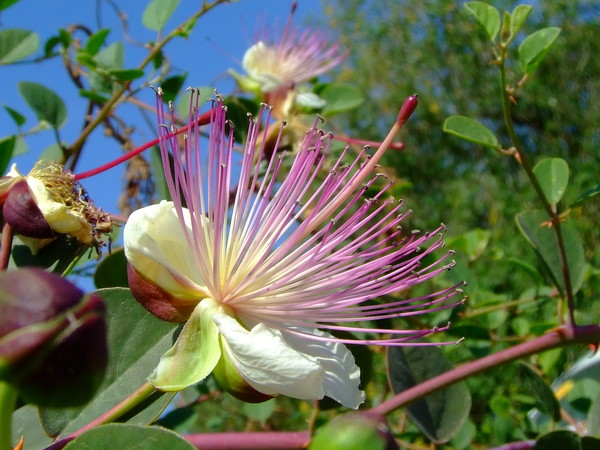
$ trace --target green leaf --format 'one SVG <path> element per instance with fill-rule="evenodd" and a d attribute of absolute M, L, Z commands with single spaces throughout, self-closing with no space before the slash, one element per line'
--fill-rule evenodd
<path fill-rule="evenodd" d="M 46 434 L 40 423 L 40 419 L 38 415 L 38 408 L 32 405 L 25 405 L 14 412 L 12 416 L 12 436 L 13 440 L 12 444 L 15 449 L 21 436 L 26 436 L 26 449 L 41 449 L 51 445 L 52 441 Z"/>
<path fill-rule="evenodd" d="M 584 450 L 596 450 L 600 449 L 600 438 L 595 437 L 591 436 L 584 436 L 582 437 L 581 438 L 581 449 Z"/>
<path fill-rule="evenodd" d="M 52 161 L 60 163 L 64 162 L 64 151 L 61 145 L 56 142 L 43 150 L 38 160 L 43 160 Z"/>
<path fill-rule="evenodd" d="M 553 205 L 557 204 L 563 196 L 567 187 L 569 179 L 569 168 L 567 162 L 560 158 L 547 158 L 540 161 L 534 168 L 534 172 L 549 203 Z"/>
<path fill-rule="evenodd" d="M 117 81 L 122 82 L 131 81 L 144 76 L 144 71 L 139 69 L 116 69 L 112 70 L 109 70 L 109 74 L 113 76 Z"/>
<path fill-rule="evenodd" d="M 571 208 L 578 207 L 600 194 L 600 185 L 598 185 L 586 191 L 582 194 L 579 197 L 574 203 L 570 205 Z"/>
<path fill-rule="evenodd" d="M 97 288 L 124 287 L 128 287 L 127 270 L 127 261 L 125 257 L 124 250 L 122 249 L 113 249 L 111 254 L 102 259 L 98 265 L 94 274 L 94 283 Z"/>
<path fill-rule="evenodd" d="M 51 124 L 53 127 L 58 128 L 66 121 L 67 115 L 67 109 L 62 99 L 52 90 L 38 83 L 22 81 L 18 85 L 18 89 L 21 95 L 29 106 L 34 110 L 39 120 L 44 120 Z"/>
<path fill-rule="evenodd" d="M 9 29 L 0 31 L 0 65 L 12 63 L 23 59 L 35 53 L 40 43 L 40 39 L 38 35 L 31 31 L 23 29 Z"/>
<path fill-rule="evenodd" d="M 167 78 L 162 82 L 160 87 L 163 91 L 163 100 L 167 102 L 170 101 L 174 101 L 181 91 L 184 82 L 187 77 L 187 73 L 182 73 L 184 74 L 174 76 Z"/>
<path fill-rule="evenodd" d="M 544 58 L 553 43 L 560 33 L 561 29 L 557 27 L 549 27 L 537 31 L 526 37 L 518 48 L 518 56 L 524 71 L 528 74 L 533 72 Z"/>
<path fill-rule="evenodd" d="M 529 5 L 523 4 L 517 6 L 513 11 L 511 15 L 510 30 L 510 35 L 509 40 L 512 41 L 521 29 L 523 25 L 530 13 L 533 8 Z"/>
<path fill-rule="evenodd" d="M 520 374 L 527 382 L 528 391 L 535 395 L 540 405 L 540 409 L 555 421 L 560 421 L 561 417 L 561 413 L 560 406 L 551 387 L 546 382 L 531 366 L 526 363 L 521 361 L 519 362 Z"/>
<path fill-rule="evenodd" d="M 155 146 L 150 149 L 150 160 L 155 186 L 156 191 L 159 195 L 159 199 L 172 200 L 170 194 L 167 183 L 166 178 L 165 172 L 163 167 L 161 154 L 160 150 L 158 146 Z M 169 152 L 169 160 L 172 161 L 172 157 Z"/>
<path fill-rule="evenodd" d="M 107 28 L 99 31 L 89 36 L 84 48 L 85 53 L 89 54 L 90 56 L 94 56 L 99 52 L 107 37 L 111 30 Z"/>
<path fill-rule="evenodd" d="M 490 5 L 479 1 L 471 1 L 464 4 L 468 11 L 473 15 L 476 20 L 484 29 L 490 41 L 494 42 L 500 28 L 500 15 L 497 9 Z"/>
<path fill-rule="evenodd" d="M 561 430 L 548 433 L 538 439 L 533 447 L 533 450 L 582 450 L 580 437 L 576 433 L 566 430 Z"/>
<path fill-rule="evenodd" d="M 364 102 L 364 97 L 361 91 L 354 85 L 341 83 L 330 83 L 325 86 L 318 94 L 321 99 L 327 101 L 322 111 L 322 115 L 329 116 L 355 109 Z"/>
<path fill-rule="evenodd" d="M 6 111 L 11 117 L 16 124 L 17 126 L 21 126 L 26 122 L 26 118 L 21 114 L 17 111 L 9 106 L 3 105 L 3 107 Z"/>
<path fill-rule="evenodd" d="M 21 0 L 0 0 L 0 10 L 2 10 L 6 9 Z"/>
<path fill-rule="evenodd" d="M 447 240 L 447 246 L 458 252 L 466 254 L 470 261 L 474 261 L 482 255 L 488 244 L 491 234 L 490 230 L 477 229 L 471 230 L 459 236 Z"/>
<path fill-rule="evenodd" d="M 81 97 L 87 98 L 97 103 L 102 105 L 108 101 L 108 97 L 101 95 L 94 91 L 84 90 L 83 89 L 78 91 Z"/>
<path fill-rule="evenodd" d="M 544 211 L 528 211 L 516 215 L 517 223 L 521 231 L 537 252 L 548 269 L 555 283 L 564 293 L 565 287 L 557 238 L 554 230 L 547 225 L 548 217 Z M 569 268 L 572 288 L 574 294 L 579 290 L 583 282 L 586 264 L 583 247 L 577 231 L 568 223 L 561 223 L 561 230 Z"/>
<path fill-rule="evenodd" d="M 0 174 L 4 174 L 7 172 L 7 168 L 13 156 L 14 151 L 16 143 L 16 136 L 13 135 L 0 139 Z"/>
<path fill-rule="evenodd" d="M 125 449 L 148 450 L 160 449 L 179 450 L 194 450 L 197 448 L 174 432 L 157 426 L 150 427 L 137 425 L 114 423 L 93 428 L 82 434 L 65 446 L 65 450 L 86 450 L 103 448 L 107 448 L 107 445 L 115 449 Z"/>
<path fill-rule="evenodd" d="M 142 18 L 142 23 L 148 28 L 155 31 L 159 31 L 163 28 L 176 9 L 179 3 L 179 0 L 152 0 L 145 9 Z"/>
<path fill-rule="evenodd" d="M 112 44 L 97 53 L 94 57 L 94 61 L 101 67 L 107 70 L 118 70 L 123 68 L 124 60 L 124 47 L 123 43 L 119 41 Z"/>
<path fill-rule="evenodd" d="M 494 134 L 485 126 L 475 119 L 460 115 L 454 115 L 447 118 L 443 126 L 443 131 L 450 134 L 471 142 L 493 148 L 498 148 L 498 142 Z"/>
<path fill-rule="evenodd" d="M 132 295 L 130 289 L 120 288 L 102 289 L 95 292 L 104 298 L 107 307 L 108 339 L 110 354 L 109 364 L 105 378 L 95 398 L 86 406 L 78 411 L 76 418 L 68 421 L 62 433 L 66 435 L 77 430 L 113 407 L 133 393 L 143 385 L 158 362 L 160 357 L 172 344 L 175 325 L 157 319 L 139 305 Z M 145 403 L 146 408 L 127 417 L 128 422 L 147 424 L 153 422 L 161 413 L 173 396 L 156 392 Z M 61 421 L 60 414 L 53 414 L 53 420 Z M 72 415 L 74 410 L 64 410 L 63 414 Z"/>
<path fill-rule="evenodd" d="M 596 436 L 600 436 L 600 395 L 597 395 L 591 405 L 588 416 L 588 430 L 589 434 Z"/>
<path fill-rule="evenodd" d="M 446 443 L 454 436 L 468 416 L 471 405 L 471 397 L 466 384 L 461 382 L 440 391 L 433 393 L 418 401 L 409 405 L 406 409 L 410 418 L 429 439 L 436 443 Z M 408 346 L 406 347 L 389 347 L 387 355 L 389 379 L 390 386 L 395 394 L 399 393 L 454 368 L 437 346 Z"/>
<path fill-rule="evenodd" d="M 275 410 L 276 403 L 276 399 L 274 397 L 273 399 L 260 403 L 245 403 L 242 405 L 242 409 L 245 416 L 252 420 L 259 422 L 265 422 L 272 415 Z"/>

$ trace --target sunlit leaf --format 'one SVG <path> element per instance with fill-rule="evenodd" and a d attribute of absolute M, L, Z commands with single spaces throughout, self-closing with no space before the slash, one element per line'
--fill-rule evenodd
<path fill-rule="evenodd" d="M 158 31 L 162 29 L 172 15 L 179 4 L 179 0 L 152 0 L 145 9 L 142 18 L 142 23 L 148 28 L 152 30 Z"/>
<path fill-rule="evenodd" d="M 540 211 L 528 211 L 516 215 L 517 223 L 522 233 L 533 246 L 550 272 L 555 283 L 564 291 L 565 285 L 557 237 L 555 231 L 549 226 L 547 213 Z M 561 223 L 561 229 L 573 292 L 576 293 L 581 287 L 585 273 L 585 259 L 583 247 L 577 231 L 568 223 Z"/>
<path fill-rule="evenodd" d="M 354 85 L 341 83 L 332 83 L 327 85 L 317 94 L 321 99 L 326 101 L 326 103 L 322 110 L 322 115 L 329 116 L 354 109 L 364 102 L 364 96 L 360 90 Z"/>
<path fill-rule="evenodd" d="M 510 30 L 510 40 L 512 40 L 521 29 L 523 25 L 530 13 L 533 8 L 529 5 L 524 4 L 516 6 L 511 15 Z"/>
<path fill-rule="evenodd" d="M 494 41 L 500 29 L 500 16 L 498 10 L 493 6 L 483 2 L 477 1 L 465 2 L 464 5 L 469 12 L 473 15 L 476 20 L 484 29 L 490 41 Z"/>
<path fill-rule="evenodd" d="M 39 120 L 45 120 L 56 128 L 60 128 L 66 120 L 67 116 L 67 109 L 62 99 L 52 90 L 38 83 L 22 81 L 18 85 L 18 89 L 21 95 L 29 106 L 34 110 Z"/>
<path fill-rule="evenodd" d="M 533 72 L 544 58 L 549 50 L 551 46 L 560 33 L 561 29 L 557 27 L 549 27 L 537 31 L 526 37 L 518 48 L 518 56 L 524 71 L 528 74 Z"/>
<path fill-rule="evenodd" d="M 5 30 L 0 30 L 0 65 L 12 63 L 23 59 L 29 56 L 35 52 L 39 46 L 40 42 L 39 36 L 35 33 L 31 31 L 23 29 L 7 29 Z"/>
<path fill-rule="evenodd" d="M 90 35 L 84 47 L 84 52 L 92 56 L 96 55 L 100 50 L 106 39 L 111 30 L 107 28 L 98 31 Z"/>
<path fill-rule="evenodd" d="M 109 70 L 109 74 L 113 76 L 117 81 L 123 82 L 127 81 L 131 81 L 144 76 L 144 71 L 139 69 L 115 69 L 113 70 Z"/>
<path fill-rule="evenodd" d="M 534 172 L 549 203 L 554 205 L 558 203 L 565 193 L 569 179 L 569 168 L 567 162 L 560 158 L 547 158 L 540 161 L 534 168 Z"/>
<path fill-rule="evenodd" d="M 461 138 L 470 142 L 494 148 L 498 148 L 498 141 L 494 134 L 485 126 L 476 120 L 465 116 L 458 115 L 454 115 L 447 118 L 443 126 L 443 131 Z"/>
<path fill-rule="evenodd" d="M 431 394 L 409 405 L 406 410 L 410 418 L 429 439 L 436 443 L 446 443 L 454 436 L 468 416 L 471 405 L 471 396 L 465 383 L 457 383 L 447 388 Z M 436 376 L 448 371 L 454 368 L 437 346 L 408 346 L 406 347 L 389 347 L 387 356 L 388 366 L 389 382 L 393 392 L 397 394 Z"/>
<path fill-rule="evenodd" d="M 123 424 L 115 423 L 94 428 L 82 434 L 68 444 L 64 450 L 86 450 L 104 448 L 108 445 L 112 448 L 117 449 L 128 449 L 147 450 L 158 449 L 181 450 L 194 450 L 197 448 L 174 432 L 160 427 L 151 427 L 139 425 Z"/>

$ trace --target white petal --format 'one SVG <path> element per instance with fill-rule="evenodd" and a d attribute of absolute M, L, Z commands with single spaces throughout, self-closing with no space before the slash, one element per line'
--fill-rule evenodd
<path fill-rule="evenodd" d="M 291 397 L 301 399 L 320 399 L 324 397 L 323 384 L 325 372 L 316 359 L 292 349 L 283 338 L 280 331 L 268 327 L 262 323 L 255 326 L 250 332 L 244 328 L 233 318 L 224 314 L 216 314 L 213 319 L 217 325 L 226 342 L 226 351 L 241 375 L 249 385 L 258 391 L 268 395 L 282 394 Z"/>
<path fill-rule="evenodd" d="M 183 231 L 172 202 L 163 201 L 157 205 L 153 205 L 134 211 L 128 219 L 124 229 L 124 240 L 125 254 L 129 263 L 143 276 L 174 296 L 182 298 L 195 298 L 206 295 L 202 280 L 197 270 L 192 250 Z"/>
<path fill-rule="evenodd" d="M 315 340 L 284 332 L 284 339 L 296 350 L 317 359 L 326 372 L 323 384 L 325 395 L 335 400 L 344 406 L 354 409 L 358 408 L 365 400 L 365 393 L 359 389 L 360 379 L 360 371 L 351 352 L 341 343 Z M 333 337 L 328 333 L 316 330 L 303 330 L 322 337 Z"/>

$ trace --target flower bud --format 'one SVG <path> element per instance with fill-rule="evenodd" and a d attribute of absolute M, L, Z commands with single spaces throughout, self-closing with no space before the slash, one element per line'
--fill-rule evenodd
<path fill-rule="evenodd" d="M 351 413 L 337 417 L 319 430 L 318 430 L 308 449 L 319 449 L 324 448 L 354 450 L 364 449 L 366 448 L 376 450 L 397 450 L 399 447 L 395 441 L 387 423 L 385 417 L 368 413 Z"/>
<path fill-rule="evenodd" d="M 54 237 L 55 234 L 50 226 L 33 198 L 26 179 L 21 179 L 12 185 L 2 208 L 2 214 L 5 222 L 10 224 L 14 232 L 23 236 L 41 239 Z"/>
<path fill-rule="evenodd" d="M 61 407 L 81 405 L 90 400 L 103 378 L 108 360 L 104 303 L 100 297 L 92 294 L 86 295 L 70 282 L 56 275 L 37 268 L 28 268 L 20 270 L 0 273 L 0 307 L 2 311 L 0 318 L 0 379 L 14 385 L 24 401 L 42 406 Z"/>
<path fill-rule="evenodd" d="M 231 395 L 240 400 L 249 403 L 262 403 L 274 397 L 257 391 L 253 388 L 242 378 L 237 369 L 230 359 L 224 346 L 223 337 L 220 337 L 221 353 L 221 357 L 212 373 L 223 390 L 227 391 Z"/>

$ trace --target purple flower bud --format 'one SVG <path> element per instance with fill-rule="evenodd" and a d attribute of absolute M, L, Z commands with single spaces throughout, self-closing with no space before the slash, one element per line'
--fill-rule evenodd
<path fill-rule="evenodd" d="M 0 317 L 0 379 L 15 385 L 19 389 L 21 398 L 27 402 L 43 406 L 61 407 L 80 405 L 90 400 L 103 378 L 108 359 L 106 336 L 105 307 L 101 298 L 93 294 L 87 295 L 70 282 L 54 274 L 34 267 L 20 270 L 0 273 L 0 307 L 3 313 Z"/>

